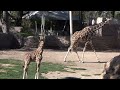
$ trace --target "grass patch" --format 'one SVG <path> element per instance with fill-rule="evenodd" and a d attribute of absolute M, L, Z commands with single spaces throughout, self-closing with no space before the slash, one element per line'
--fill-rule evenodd
<path fill-rule="evenodd" d="M 86 70 L 88 69 L 82 68 L 72 68 L 70 69 L 77 70 Z"/>
<path fill-rule="evenodd" d="M 0 69 L 5 71 L 7 72 L 0 72 L 0 79 L 22 79 L 23 69 L 22 64 L 23 66 L 23 62 L 19 60 L 14 60 L 10 59 L 12 60 L 4 59 L 0 59 Z M 57 71 L 66 72 L 68 71 L 63 68 L 67 68 L 63 65 L 59 64 L 55 64 L 46 62 L 42 62 L 41 66 L 40 67 L 40 72 L 43 73 L 48 73 L 50 71 Z M 34 62 L 30 63 L 28 71 L 28 79 L 34 79 L 34 76 L 36 72 L 35 68 L 36 70 L 36 64 L 37 63 Z M 5 67 L 5 65 L 3 68 L 2 64 L 8 64 L 13 65 L 10 69 L 9 66 Z M 47 79 L 44 77 L 40 76 L 41 79 Z"/>

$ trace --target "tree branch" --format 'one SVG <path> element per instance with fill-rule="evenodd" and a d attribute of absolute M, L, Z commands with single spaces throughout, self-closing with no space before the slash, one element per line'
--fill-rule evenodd
<path fill-rule="evenodd" d="M 8 12 L 8 14 L 12 19 L 16 20 L 17 19 Z"/>
<path fill-rule="evenodd" d="M 28 12 L 23 13 L 23 16 L 29 13 L 30 13 L 30 11 L 26 11 Z"/>

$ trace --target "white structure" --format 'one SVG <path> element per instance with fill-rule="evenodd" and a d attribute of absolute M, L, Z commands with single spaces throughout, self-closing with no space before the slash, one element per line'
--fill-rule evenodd
<path fill-rule="evenodd" d="M 72 40 L 73 29 L 72 16 L 72 11 L 69 11 L 70 24 L 70 42 L 71 44 Z"/>
<path fill-rule="evenodd" d="M 92 25 L 95 25 L 95 20 L 93 18 L 92 23 Z"/>
<path fill-rule="evenodd" d="M 98 24 L 102 22 L 103 21 L 103 17 L 98 17 L 96 23 Z"/>
<path fill-rule="evenodd" d="M 103 21 L 103 17 L 98 17 L 96 21 L 96 24 L 98 24 L 102 22 Z M 101 36 L 102 36 L 102 28 L 101 28 L 95 32 L 97 33 L 97 34 Z"/>

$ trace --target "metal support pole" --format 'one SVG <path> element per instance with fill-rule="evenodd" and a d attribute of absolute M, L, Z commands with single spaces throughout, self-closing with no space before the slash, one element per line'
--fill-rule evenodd
<path fill-rule="evenodd" d="M 36 36 L 37 32 L 37 21 L 35 21 L 35 31 L 36 29 L 35 34 Z"/>
<path fill-rule="evenodd" d="M 45 19 L 44 15 L 42 15 L 41 22 L 41 34 L 45 33 Z"/>
<path fill-rule="evenodd" d="M 71 44 L 72 40 L 73 29 L 72 16 L 72 11 L 69 11 L 70 24 L 70 42 Z"/>

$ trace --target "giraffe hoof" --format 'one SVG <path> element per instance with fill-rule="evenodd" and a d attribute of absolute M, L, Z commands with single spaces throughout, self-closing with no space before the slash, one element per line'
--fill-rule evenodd
<path fill-rule="evenodd" d="M 84 63 L 84 61 L 81 62 Z"/>
<path fill-rule="evenodd" d="M 80 61 L 78 62 L 84 63 L 84 61 Z"/>
<path fill-rule="evenodd" d="M 100 63 L 100 61 L 97 62 Z"/>

